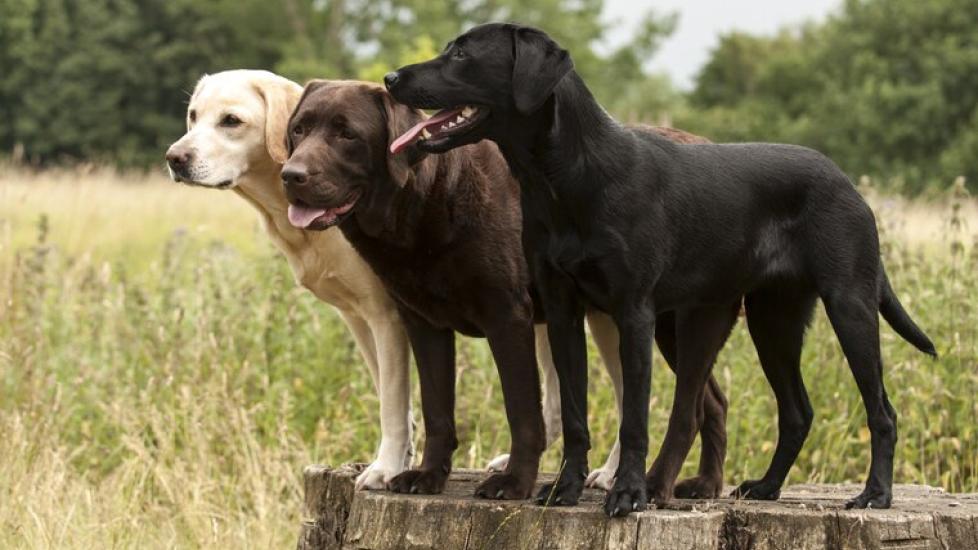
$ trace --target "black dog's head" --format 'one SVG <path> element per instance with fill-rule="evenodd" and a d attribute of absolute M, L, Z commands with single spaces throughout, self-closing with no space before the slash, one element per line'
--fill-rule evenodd
<path fill-rule="evenodd" d="M 442 109 L 425 123 L 415 126 L 391 145 L 391 152 L 396 153 L 414 142 L 424 151 L 438 153 L 487 138 L 494 139 L 503 133 L 515 119 L 532 115 L 544 105 L 558 83 L 574 67 L 569 54 L 541 30 L 512 24 L 490 23 L 473 28 L 450 42 L 439 56 L 429 61 L 404 67 L 385 76 L 386 87 L 397 100 L 412 107 L 424 109 Z"/>
<path fill-rule="evenodd" d="M 290 222 L 298 228 L 323 230 L 336 225 L 363 209 L 365 216 L 372 216 L 379 196 L 406 185 L 413 174 L 412 165 L 418 162 L 423 154 L 412 147 L 412 153 L 395 157 L 386 153 L 391 141 L 422 120 L 422 114 L 416 110 L 395 102 L 384 89 L 374 84 L 349 81 L 314 81 L 308 84 L 288 123 L 285 138 L 289 157 L 283 166 L 281 173 L 290 207 L 288 213 Z"/>

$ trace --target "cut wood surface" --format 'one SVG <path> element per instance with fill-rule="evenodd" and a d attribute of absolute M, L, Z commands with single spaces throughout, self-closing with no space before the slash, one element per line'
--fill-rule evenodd
<path fill-rule="evenodd" d="M 777 502 L 759 502 L 728 499 L 702 500 L 676 500 L 667 507 L 630 515 L 623 519 L 608 519 L 599 510 L 605 493 L 587 489 L 579 507 L 540 507 L 529 501 L 501 502 L 473 498 L 474 486 L 488 474 L 478 471 L 465 470 L 454 472 L 444 494 L 434 496 L 400 495 L 387 492 L 354 492 L 353 481 L 359 467 L 349 465 L 334 469 L 323 466 L 308 466 L 304 473 L 305 492 L 304 517 L 298 543 L 299 550 L 478 550 L 482 549 L 749 550 L 881 549 L 890 550 L 978 550 L 978 494 L 950 494 L 936 488 L 916 485 L 896 485 L 893 509 L 846 511 L 843 503 L 861 489 L 855 485 L 797 485 L 786 488 Z"/>

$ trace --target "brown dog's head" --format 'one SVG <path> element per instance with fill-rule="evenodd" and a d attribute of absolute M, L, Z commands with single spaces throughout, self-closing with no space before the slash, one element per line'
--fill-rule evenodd
<path fill-rule="evenodd" d="M 394 157 L 387 152 L 391 141 L 424 119 L 420 112 L 395 102 L 381 86 L 362 82 L 317 80 L 308 84 L 287 126 L 286 141 L 289 157 L 281 172 L 289 204 L 289 219 L 294 226 L 305 229 L 323 230 L 338 224 L 363 209 L 376 213 L 375 205 L 408 184 L 414 176 L 412 165 L 421 159 L 418 150 Z"/>

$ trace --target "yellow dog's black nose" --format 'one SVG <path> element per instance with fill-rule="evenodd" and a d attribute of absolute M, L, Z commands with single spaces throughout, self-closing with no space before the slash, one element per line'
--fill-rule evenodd
<path fill-rule="evenodd" d="M 192 158 L 192 155 L 190 151 L 185 149 L 180 149 L 170 148 L 167 152 L 165 157 L 168 164 L 174 171 L 184 169 L 190 162 Z"/>

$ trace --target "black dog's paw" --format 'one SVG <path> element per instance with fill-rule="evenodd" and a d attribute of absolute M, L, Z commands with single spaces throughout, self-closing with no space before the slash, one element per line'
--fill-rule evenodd
<path fill-rule="evenodd" d="M 644 476 L 622 475 L 620 471 L 616 481 L 606 498 L 604 510 L 608 517 L 623 517 L 633 512 L 645 510 L 648 503 L 646 481 Z"/>
<path fill-rule="evenodd" d="M 586 465 L 582 468 L 572 468 L 565 466 L 558 479 L 553 483 L 544 484 L 537 496 L 537 503 L 541 505 L 573 506 L 577 504 L 583 491 L 587 473 Z"/>
<path fill-rule="evenodd" d="M 533 479 L 526 480 L 521 477 L 511 473 L 499 473 L 490 476 L 476 488 L 475 495 L 476 497 L 488 499 L 519 500 L 528 498 L 532 492 L 534 481 Z"/>
<path fill-rule="evenodd" d="M 867 487 L 862 493 L 850 500 L 845 505 L 845 509 L 887 509 L 891 507 L 892 501 L 892 492 L 879 489 L 871 489 Z"/>
<path fill-rule="evenodd" d="M 758 500 L 778 500 L 780 497 L 780 486 L 764 480 L 750 480 L 744 482 L 736 489 L 732 492 L 730 496 L 737 499 Z"/>
<path fill-rule="evenodd" d="M 722 489 L 722 481 L 712 477 L 699 475 L 682 481 L 676 484 L 674 490 L 674 497 L 680 499 L 713 499 L 719 496 Z"/>
<path fill-rule="evenodd" d="M 448 477 L 445 472 L 433 470 L 407 470 L 396 476 L 389 483 L 389 488 L 392 492 L 406 494 L 438 494 L 442 492 Z"/>

